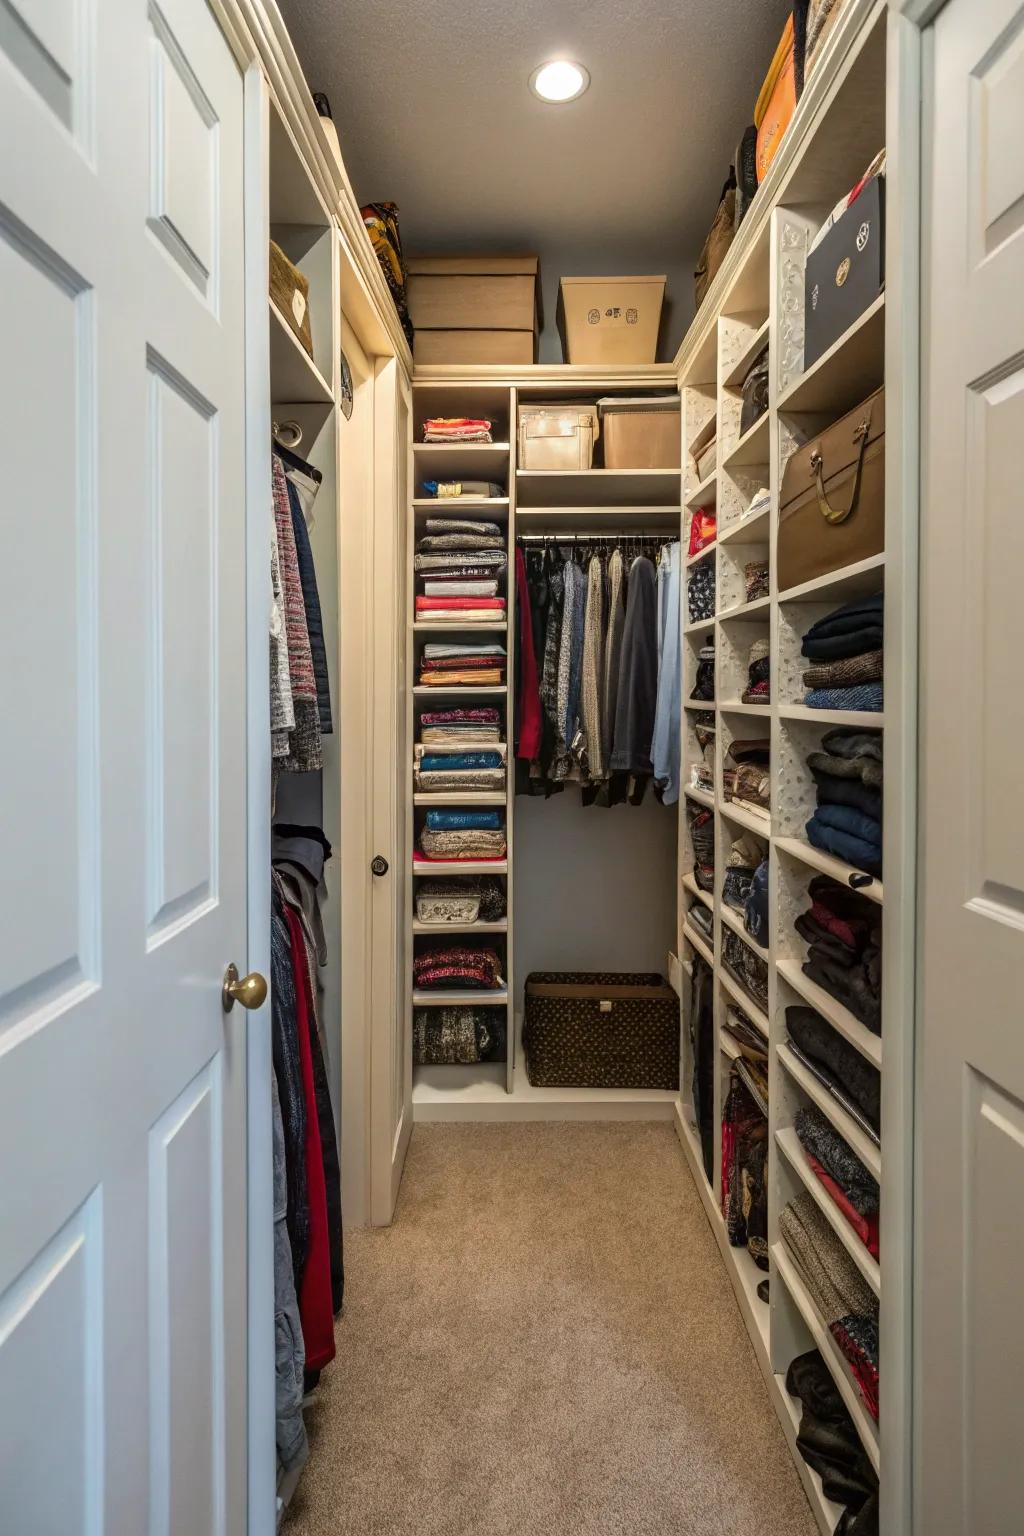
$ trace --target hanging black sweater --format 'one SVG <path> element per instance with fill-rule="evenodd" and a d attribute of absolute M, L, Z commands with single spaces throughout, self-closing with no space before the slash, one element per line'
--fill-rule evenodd
<path fill-rule="evenodd" d="M 633 562 L 628 578 L 625 621 L 620 656 L 613 748 L 610 763 L 611 771 L 650 775 L 653 771 L 651 754 L 657 699 L 658 646 L 657 635 L 657 580 L 654 565 L 646 556 L 640 556 Z"/>

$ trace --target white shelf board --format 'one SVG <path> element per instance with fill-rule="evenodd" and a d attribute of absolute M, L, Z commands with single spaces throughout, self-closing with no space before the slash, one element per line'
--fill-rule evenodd
<path fill-rule="evenodd" d="M 413 875 L 430 877 L 455 875 L 508 874 L 508 859 L 494 860 L 466 860 L 414 860 L 412 865 Z"/>
<path fill-rule="evenodd" d="M 859 1389 L 843 1357 L 809 1293 L 797 1273 L 783 1242 L 779 1241 L 770 1248 L 776 1274 L 780 1276 L 823 1357 L 855 1425 L 862 1443 L 877 1473 L 880 1467 L 878 1427 L 867 1409 Z"/>
<path fill-rule="evenodd" d="M 462 923 L 456 922 L 430 923 L 414 918 L 412 924 L 412 931 L 417 934 L 437 935 L 450 934 L 503 933 L 508 929 L 507 919 L 490 922 L 479 921 Z"/>
<path fill-rule="evenodd" d="M 469 1078 L 461 1081 L 452 1068 L 447 1076 L 420 1068 L 414 1069 L 413 1110 L 415 1121 L 497 1122 L 502 1121 L 671 1120 L 679 1101 L 678 1090 L 542 1088 L 531 1085 L 527 1076 L 524 1053 L 520 1048 L 516 1056 L 511 1093 L 506 1090 L 506 1067 L 501 1063 L 501 1078 L 475 1070 Z"/>
<path fill-rule="evenodd" d="M 883 729 L 885 721 L 884 713 L 863 711 L 817 709 L 802 705 L 782 705 L 779 709 L 779 715 L 782 720 L 802 721 L 837 726 L 859 726 L 865 729 Z"/>
<path fill-rule="evenodd" d="M 876 1295 L 881 1294 L 881 1277 L 879 1265 L 810 1167 L 795 1129 L 789 1127 L 776 1131 L 775 1138 L 778 1146 L 795 1173 L 810 1194 Z"/>
<path fill-rule="evenodd" d="M 717 539 L 712 541 L 701 550 L 693 556 L 688 556 L 684 562 L 685 569 L 691 569 L 701 563 L 709 557 L 715 554 L 717 546 Z"/>
<path fill-rule="evenodd" d="M 800 602 L 825 602 L 835 601 L 838 605 L 860 597 L 872 595 L 882 589 L 884 581 L 885 554 L 881 553 L 780 592 L 778 596 L 779 603 Z"/>
<path fill-rule="evenodd" d="M 507 621 L 500 622 L 490 621 L 468 622 L 461 620 L 429 621 L 415 621 L 412 626 L 414 631 L 420 633 L 457 633 L 461 630 L 476 632 L 484 631 L 506 634 L 508 629 Z"/>
<path fill-rule="evenodd" d="M 454 698 L 505 697 L 507 693 L 507 685 L 489 685 L 474 687 L 468 685 L 441 687 L 420 684 L 414 686 L 412 692 L 417 698 Z"/>
<path fill-rule="evenodd" d="M 766 718 L 770 718 L 770 703 L 760 704 L 751 704 L 740 701 L 722 700 L 718 706 L 720 712 Z"/>
<path fill-rule="evenodd" d="M 415 442 L 413 446 L 414 455 L 426 461 L 450 455 L 461 465 L 470 465 L 478 462 L 482 465 L 493 465 L 509 455 L 511 445 L 507 442 L 481 443 L 453 442 L 449 443 L 431 443 Z"/>
<path fill-rule="evenodd" d="M 505 791 L 465 791 L 461 792 L 437 791 L 422 791 L 414 794 L 414 803 L 418 806 L 440 808 L 456 806 L 471 807 L 475 806 L 494 807 L 505 806 L 507 797 Z"/>
<path fill-rule="evenodd" d="M 777 1059 L 784 1069 L 828 1119 L 878 1181 L 881 1182 L 882 1159 L 881 1151 L 853 1118 L 792 1052 L 784 1042 L 777 1046 Z"/>
<path fill-rule="evenodd" d="M 693 786 L 686 786 L 683 792 L 685 797 L 706 808 L 713 809 L 715 804 L 714 796 L 709 792 L 705 791 Z"/>
<path fill-rule="evenodd" d="M 873 1033 L 836 999 L 804 974 L 798 961 L 780 957 L 776 963 L 777 972 L 808 1005 L 814 1008 L 851 1044 L 874 1065 L 881 1070 L 883 1054 L 882 1038 Z"/>
<path fill-rule="evenodd" d="M 735 1060 L 742 1055 L 739 1043 L 723 1028 L 719 1033 L 719 1044 L 720 1052 L 731 1061 Z"/>
<path fill-rule="evenodd" d="M 757 1003 L 722 965 L 717 972 L 719 980 L 732 999 L 746 1014 L 762 1035 L 767 1038 L 769 1033 L 769 1023 L 766 1015 Z"/>
<path fill-rule="evenodd" d="M 719 621 L 725 622 L 748 619 L 762 614 L 766 614 L 770 606 L 771 597 L 765 596 L 721 611 L 718 615 Z"/>
<path fill-rule="evenodd" d="M 778 413 L 826 412 L 838 419 L 872 394 L 883 383 L 885 340 L 885 292 L 879 295 L 846 332 L 780 395 L 777 404 Z"/>
<path fill-rule="evenodd" d="M 710 967 L 714 968 L 714 959 L 713 950 L 704 938 L 689 923 L 683 922 L 683 937 L 697 951 Z"/>
<path fill-rule="evenodd" d="M 745 516 L 718 531 L 718 542 L 723 544 L 734 542 L 766 544 L 770 541 L 771 505 L 752 516 Z"/>
<path fill-rule="evenodd" d="M 717 482 L 718 474 L 716 468 L 702 481 L 686 499 L 686 507 L 691 508 L 705 508 L 717 505 Z"/>
<path fill-rule="evenodd" d="M 773 840 L 775 848 L 820 872 L 829 875 L 842 884 L 849 885 L 851 876 L 862 877 L 865 873 L 830 854 L 814 847 L 804 839 L 793 837 L 777 837 Z M 883 904 L 883 882 L 875 877 L 869 877 L 868 884 L 850 887 L 874 902 Z"/>
<path fill-rule="evenodd" d="M 771 835 L 771 819 L 767 813 L 761 814 L 740 806 L 733 801 L 723 800 L 718 806 L 718 811 L 728 819 L 767 840 Z"/>
<path fill-rule="evenodd" d="M 767 316 L 760 326 L 752 335 L 744 349 L 740 354 L 723 381 L 724 387 L 739 390 L 750 368 L 768 343 L 770 320 Z"/>
<path fill-rule="evenodd" d="M 713 412 L 694 435 L 688 446 L 687 452 L 692 459 L 696 460 L 717 434 L 717 412 Z"/>
<path fill-rule="evenodd" d="M 492 989 L 478 989 L 467 987 L 444 989 L 414 989 L 412 995 L 413 1006 L 422 1006 L 433 1007 L 466 1005 L 479 1006 L 503 1006 L 508 1003 L 508 988 Z"/>
<path fill-rule="evenodd" d="M 688 699 L 683 702 L 683 708 L 688 710 L 701 712 L 714 713 L 716 706 L 716 700 L 709 701 Z"/>
<path fill-rule="evenodd" d="M 272 298 L 268 297 L 270 320 L 270 365 L 271 397 L 273 404 L 332 404 L 334 399 L 331 387 L 309 355 Z"/>
<path fill-rule="evenodd" d="M 699 900 L 710 910 L 714 911 L 714 904 L 711 894 L 701 889 L 691 872 L 682 877 L 683 888 L 692 896 Z"/>
<path fill-rule="evenodd" d="M 728 472 L 740 468 L 745 469 L 751 466 L 768 465 L 770 449 L 770 412 L 766 409 L 757 420 L 725 455 L 722 466 Z"/>
<path fill-rule="evenodd" d="M 646 506 L 678 505 L 681 485 L 681 469 L 659 469 L 608 470 L 604 469 L 545 471 L 518 469 L 516 473 L 516 503 L 519 510 L 532 507 L 613 506 L 637 509 Z"/>
<path fill-rule="evenodd" d="M 656 505 L 636 507 L 585 506 L 516 508 L 516 532 L 524 535 L 546 533 L 589 533 L 606 536 L 623 531 L 665 533 L 677 538 L 680 534 L 681 507 L 678 502 L 673 505 Z"/>
<path fill-rule="evenodd" d="M 695 635 L 712 631 L 714 628 L 716 621 L 714 617 L 704 620 L 689 622 L 684 625 L 684 633 L 690 635 Z"/>
<path fill-rule="evenodd" d="M 478 513 L 484 508 L 493 512 L 492 521 L 499 521 L 507 516 L 510 500 L 508 496 L 500 497 L 476 497 L 464 495 L 455 498 L 419 497 L 413 499 L 412 504 L 417 511 L 441 511 L 451 514 L 460 510 Z M 474 520 L 486 520 L 480 518 Z"/>

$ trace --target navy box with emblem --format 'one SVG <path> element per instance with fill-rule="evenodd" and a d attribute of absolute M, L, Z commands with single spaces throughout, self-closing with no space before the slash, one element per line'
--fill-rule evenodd
<path fill-rule="evenodd" d="M 844 333 L 873 302 L 884 286 L 884 176 L 876 176 L 870 180 L 808 258 L 805 273 L 805 317 L 804 370 L 808 368 Z"/>

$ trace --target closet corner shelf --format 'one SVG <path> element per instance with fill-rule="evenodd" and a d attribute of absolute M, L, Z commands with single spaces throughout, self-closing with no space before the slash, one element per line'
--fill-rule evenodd
<path fill-rule="evenodd" d="M 548 471 L 516 469 L 517 508 L 558 506 L 565 507 L 598 505 L 635 508 L 678 502 L 681 482 L 681 469 L 601 469 Z"/>
<path fill-rule="evenodd" d="M 842 603 L 877 592 L 884 583 L 885 554 L 879 554 L 778 593 L 779 604 L 798 602 Z"/>
<path fill-rule="evenodd" d="M 480 791 L 444 792 L 415 792 L 413 798 L 415 806 L 424 806 L 437 808 L 485 806 L 489 807 L 504 806 L 506 802 L 506 793 L 502 791 Z"/>
<path fill-rule="evenodd" d="M 769 1035 L 769 1022 L 767 1016 L 755 1001 L 724 967 L 719 967 L 718 979 L 735 1004 L 742 1009 L 763 1036 L 767 1039 Z M 744 936 L 752 950 L 756 947 L 750 944 L 749 936 Z"/>
<path fill-rule="evenodd" d="M 837 419 L 872 394 L 882 383 L 884 377 L 885 295 L 883 291 L 859 317 L 809 369 L 791 382 L 778 398 L 777 411 L 781 414 L 826 411 Z"/>
<path fill-rule="evenodd" d="M 686 558 L 685 563 L 685 568 L 689 569 L 697 565 L 710 556 L 716 554 L 717 544 L 717 540 L 713 540 L 702 549 L 695 554 Z"/>
<path fill-rule="evenodd" d="M 507 932 L 507 919 L 490 922 L 479 921 L 468 923 L 428 923 L 413 918 L 412 931 L 416 934 L 434 935 L 453 934 L 501 933 Z"/>
<path fill-rule="evenodd" d="M 843 885 L 850 885 L 850 877 L 860 877 L 864 873 L 832 855 L 816 848 L 802 838 L 781 836 L 774 839 L 774 847 L 780 851 L 818 871 L 829 875 Z M 883 901 L 883 885 L 881 879 L 872 877 L 868 884 L 851 887 L 869 899 L 881 905 Z"/>
<path fill-rule="evenodd" d="M 273 404 L 332 404 L 334 399 L 332 389 L 290 326 L 273 299 L 268 297 L 270 316 L 270 366 L 271 396 Z"/>
<path fill-rule="evenodd" d="M 439 876 L 462 875 L 508 874 L 508 859 L 492 860 L 415 860 L 411 863 L 414 876 L 434 877 Z"/>
<path fill-rule="evenodd" d="M 723 380 L 724 388 L 739 390 L 750 368 L 768 342 L 770 320 L 767 316 L 753 333 Z"/>
<path fill-rule="evenodd" d="M 693 509 L 715 506 L 717 501 L 717 467 L 702 481 L 686 499 L 686 507 Z"/>
<path fill-rule="evenodd" d="M 719 811 L 730 820 L 763 838 L 771 838 L 771 819 L 768 814 L 762 815 L 738 805 L 734 802 L 723 799 L 718 806 Z"/>
<path fill-rule="evenodd" d="M 684 922 L 683 927 L 683 937 L 701 956 L 712 970 L 714 969 L 714 960 L 713 951 L 704 938 L 697 933 L 690 925 Z"/>
<path fill-rule="evenodd" d="M 722 611 L 718 616 L 721 622 L 725 622 L 748 619 L 767 612 L 770 606 L 770 597 L 765 596 L 733 607 Z"/>
<path fill-rule="evenodd" d="M 882 1174 L 882 1159 L 880 1149 L 855 1120 L 791 1051 L 785 1042 L 777 1046 L 777 1060 L 787 1074 L 826 1117 L 880 1183 Z"/>
<path fill-rule="evenodd" d="M 490 989 L 452 988 L 448 989 L 414 989 L 412 995 L 413 1006 L 444 1007 L 464 1005 L 493 1006 L 508 1005 L 508 988 Z"/>
<path fill-rule="evenodd" d="M 694 621 L 686 623 L 684 627 L 684 633 L 688 635 L 696 635 L 712 631 L 716 622 L 714 616 L 704 620 Z"/>
<path fill-rule="evenodd" d="M 770 528 L 771 508 L 767 505 L 763 510 L 752 516 L 742 518 L 718 530 L 718 542 L 724 544 L 734 541 L 755 544 L 768 544 L 770 537 Z"/>
<path fill-rule="evenodd" d="M 709 910 L 714 911 L 714 903 L 711 893 L 702 890 L 691 873 L 686 873 L 682 879 L 682 884 L 687 893 L 702 902 Z"/>
<path fill-rule="evenodd" d="M 824 1359 L 857 1429 L 859 1437 L 876 1472 L 880 1469 L 878 1427 L 866 1407 L 860 1392 L 845 1362 L 813 1300 L 800 1278 L 781 1240 L 771 1246 L 772 1260 L 779 1275 Z"/>
<path fill-rule="evenodd" d="M 799 1180 L 810 1194 L 877 1297 L 881 1294 L 880 1266 L 829 1195 L 808 1163 L 795 1129 L 789 1127 L 775 1131 L 776 1143 Z"/>
<path fill-rule="evenodd" d="M 726 454 L 723 461 L 723 467 L 728 473 L 735 469 L 762 465 L 767 466 L 769 461 L 769 431 L 770 413 L 766 410 Z"/>
<path fill-rule="evenodd" d="M 832 710 L 811 708 L 804 705 L 782 705 L 779 710 L 780 719 L 798 722 L 809 722 L 832 726 L 852 726 L 867 729 L 884 729 L 885 713 L 847 710 Z"/>
<path fill-rule="evenodd" d="M 834 997 L 804 974 L 800 963 L 793 959 L 782 957 L 776 961 L 777 973 L 804 1001 L 819 1013 L 852 1045 L 877 1068 L 882 1068 L 883 1048 L 882 1038 L 871 1031 Z"/>

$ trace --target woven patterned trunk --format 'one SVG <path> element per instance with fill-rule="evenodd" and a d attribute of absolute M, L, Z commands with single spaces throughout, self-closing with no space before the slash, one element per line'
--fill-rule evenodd
<path fill-rule="evenodd" d="M 533 1086 L 678 1090 L 679 1080 L 680 1032 L 679 998 L 657 973 L 533 973 L 526 978 L 523 1038 L 528 1078 Z"/>

